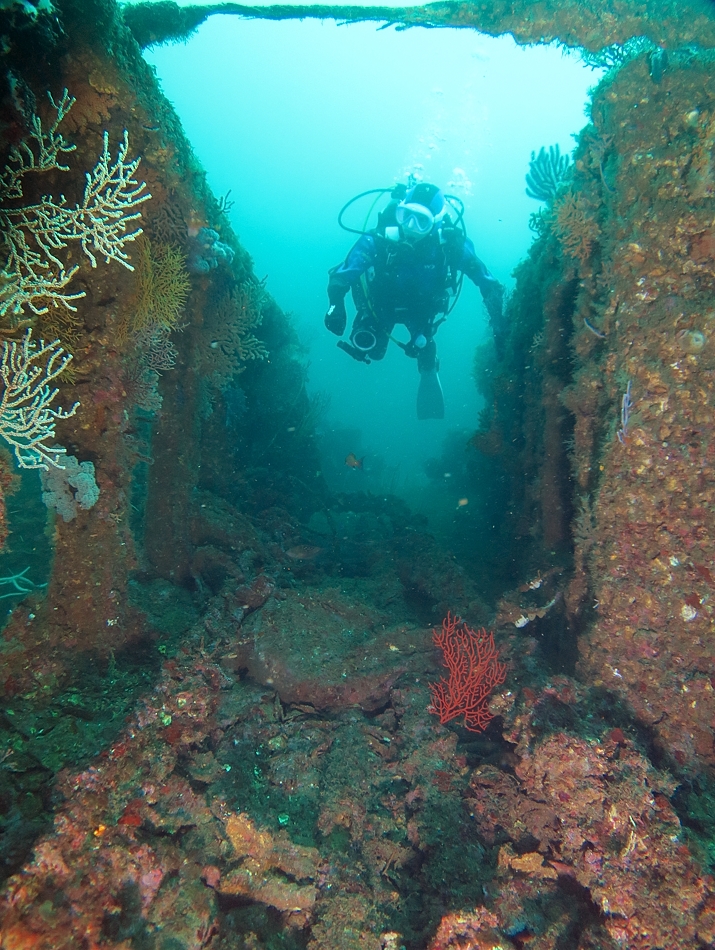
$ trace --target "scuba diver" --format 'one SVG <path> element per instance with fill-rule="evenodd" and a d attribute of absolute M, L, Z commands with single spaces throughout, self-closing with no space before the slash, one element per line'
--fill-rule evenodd
<path fill-rule="evenodd" d="M 384 358 L 390 338 L 409 356 L 416 359 L 420 378 L 417 401 L 418 419 L 444 418 L 444 401 L 439 377 L 435 333 L 456 303 L 465 274 L 479 287 L 493 328 L 498 358 L 502 354 L 505 335 L 503 316 L 503 287 L 477 256 L 463 224 L 463 203 L 453 196 L 446 196 L 433 184 L 411 182 L 407 185 L 364 192 L 349 201 L 340 212 L 337 223 L 344 229 L 361 235 L 343 263 L 329 270 L 328 294 L 330 306 L 325 317 L 325 328 L 340 337 L 345 332 L 347 320 L 344 298 L 351 289 L 356 311 L 348 342 L 340 340 L 337 345 L 355 359 L 367 363 Z M 365 195 L 389 193 L 392 200 L 378 216 L 377 228 L 358 231 L 343 224 L 342 217 L 347 208 Z M 410 335 L 409 343 L 403 343 L 392 336 L 395 324 L 404 324 Z"/>

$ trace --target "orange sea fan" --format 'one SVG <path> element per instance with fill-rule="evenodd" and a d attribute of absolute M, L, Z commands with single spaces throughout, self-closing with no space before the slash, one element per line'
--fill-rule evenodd
<path fill-rule="evenodd" d="M 555 218 L 553 228 L 563 250 L 566 254 L 579 260 L 580 264 L 585 265 L 591 255 L 594 246 L 600 238 L 600 228 L 587 201 L 582 195 L 569 192 L 555 203 L 554 208 Z"/>

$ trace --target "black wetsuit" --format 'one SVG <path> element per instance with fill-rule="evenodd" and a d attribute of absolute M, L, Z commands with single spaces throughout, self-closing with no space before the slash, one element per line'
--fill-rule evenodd
<path fill-rule="evenodd" d="M 408 355 L 418 357 L 421 372 L 434 364 L 436 353 L 433 337 L 436 327 L 435 316 L 446 312 L 449 304 L 448 288 L 461 271 L 480 288 L 495 334 L 502 324 L 503 287 L 476 255 L 473 244 L 458 228 L 444 227 L 413 244 L 403 240 L 391 241 L 376 231 L 361 235 L 344 262 L 331 270 L 328 293 L 331 305 L 340 303 L 351 288 L 357 312 L 350 337 L 352 345 L 362 343 L 351 355 L 364 359 L 379 360 L 385 355 L 390 336 L 396 324 L 404 324 L 410 333 L 410 343 L 404 348 Z M 374 344 L 366 349 L 364 345 L 373 336 Z"/>

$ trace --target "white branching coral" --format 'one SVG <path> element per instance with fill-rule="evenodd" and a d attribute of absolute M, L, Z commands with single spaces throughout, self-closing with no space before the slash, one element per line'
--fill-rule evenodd
<path fill-rule="evenodd" d="M 76 205 L 68 208 L 66 198 L 46 196 L 37 204 L 12 206 L 24 198 L 23 177 L 31 172 L 68 171 L 69 166 L 61 164 L 61 156 L 75 150 L 57 129 L 75 102 L 66 89 L 58 104 L 48 92 L 56 117 L 47 131 L 43 131 L 41 118 L 33 114 L 29 136 L 11 150 L 7 164 L 0 176 L 0 230 L 3 234 L 0 249 L 5 263 L 0 278 L 0 318 L 18 319 L 27 308 L 35 314 L 47 313 L 49 306 L 63 306 L 75 311 L 72 301 L 84 296 L 84 292 L 70 293 L 67 286 L 77 271 L 78 265 L 68 268 L 58 254 L 72 241 L 78 241 L 92 267 L 97 267 L 97 257 L 117 262 L 133 271 L 125 246 L 143 232 L 133 224 L 142 214 L 135 208 L 152 196 L 145 192 L 146 184 L 133 179 L 141 159 L 128 161 L 128 136 L 126 129 L 115 161 L 109 152 L 108 132 L 104 132 L 102 152 L 94 169 L 87 173 L 83 199 Z"/>
<path fill-rule="evenodd" d="M 48 445 L 48 441 L 55 440 L 55 420 L 68 418 L 75 413 L 80 403 L 75 403 L 71 409 L 51 408 L 58 390 L 49 386 L 63 371 L 73 356 L 64 351 L 58 340 L 46 344 L 42 339 L 37 343 L 32 340 L 32 330 L 28 329 L 21 341 L 4 340 L 3 345 L 0 373 L 3 389 L 0 399 L 0 435 L 11 445 L 20 468 L 46 470 L 51 466 L 62 469 L 61 460 L 67 449 L 58 445 Z"/>

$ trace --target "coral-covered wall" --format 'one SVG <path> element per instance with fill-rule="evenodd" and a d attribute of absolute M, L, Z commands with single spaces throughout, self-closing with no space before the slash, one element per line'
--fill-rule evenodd
<path fill-rule="evenodd" d="M 3 162 L 11 165 L 11 147 L 31 140 L 33 116 L 40 118 L 45 135 L 58 115 L 47 94 L 59 104 L 64 87 L 75 100 L 56 129 L 69 150 L 54 163 L 66 166 L 25 173 L 21 200 L 3 195 L 4 208 L 34 207 L 44 194 L 57 204 L 64 194 L 70 207 L 81 198 L 87 171 L 95 168 L 105 132 L 112 161 L 126 131 L 129 143 L 127 161 L 141 159 L 133 179 L 149 197 L 132 209 L 141 215 L 124 230 L 143 229 L 124 245 L 127 266 L 96 253 L 96 268 L 74 242 L 55 252 L 63 266 L 79 268 L 63 292 L 85 294 L 71 303 L 75 310 L 40 297 L 17 313 L 8 308 L 1 328 L 4 339 L 20 341 L 28 325 L 36 338 L 56 339 L 73 358 L 70 372 L 53 381 L 60 389 L 53 405 L 67 407 L 79 401 L 76 414 L 56 424 L 56 440 L 71 454 L 94 465 L 100 496 L 94 507 L 67 521 L 51 512 L 48 517 L 55 552 L 48 588 L 13 612 L 4 634 L 11 645 L 7 673 L 16 691 L 37 675 L 31 658 L 42 646 L 43 662 L 57 674 L 78 650 L 116 651 L 147 630 L 145 621 L 129 600 L 129 576 L 158 576 L 192 588 L 190 516 L 205 451 L 219 468 L 226 459 L 227 433 L 219 426 L 213 442 L 202 445 L 202 429 L 213 412 L 222 413 L 229 381 L 246 371 L 244 389 L 258 384 L 275 391 L 276 366 L 285 369 L 286 360 L 268 363 L 261 333 L 280 343 L 289 333 L 286 319 L 253 277 L 251 260 L 235 239 L 221 205 L 210 193 L 178 121 L 113 5 L 98 3 L 95 12 L 68 4 L 57 9 L 62 30 L 51 36 L 47 19 L 3 13 L 8 46 L 2 98 Z M 9 542 L 13 555 L 32 561 L 32 537 L 15 535 Z M 46 61 L 24 55 L 40 41 L 46 43 Z M 308 396 L 300 389 L 291 396 L 297 412 L 305 411 Z"/>
<path fill-rule="evenodd" d="M 525 551 L 523 571 L 527 579 L 539 567 L 565 571 L 551 617 L 553 635 L 564 650 L 562 615 L 571 645 L 579 642 L 579 672 L 583 679 L 624 699 L 675 766 L 697 768 L 714 763 L 715 692 L 711 678 L 713 659 L 713 515 L 712 474 L 715 427 L 713 404 L 715 247 L 713 236 L 715 78 L 708 58 L 688 51 L 671 56 L 664 73 L 654 75 L 644 54 L 612 70 L 594 93 L 590 123 L 581 135 L 571 180 L 533 222 L 540 235 L 517 275 L 517 288 L 510 304 L 512 331 L 507 358 L 489 382 L 496 404 L 489 424 L 503 431 L 503 442 L 521 446 L 516 458 L 503 456 L 504 469 L 523 473 L 510 502 L 537 531 L 538 543 Z M 515 613 L 514 604 L 504 603 L 500 614 L 505 623 L 539 620 L 538 608 Z M 573 540 L 573 558 L 559 558 L 555 545 L 567 532 Z M 482 431 L 473 442 L 478 449 L 486 436 Z"/>
<path fill-rule="evenodd" d="M 715 279 L 712 202 L 715 191 L 712 157 L 715 104 L 715 81 L 711 65 L 687 57 L 665 73 L 660 84 L 650 81 L 642 61 L 626 65 L 613 84 L 602 87 L 592 108 L 597 136 L 612 150 L 601 177 L 602 246 L 593 312 L 605 336 L 579 371 L 576 388 L 604 385 L 611 418 L 605 420 L 595 489 L 592 495 L 593 532 L 583 540 L 592 547 L 589 561 L 592 621 L 582 641 L 581 674 L 625 697 L 678 766 L 714 764 L 715 693 L 711 679 L 714 654 L 712 596 L 715 579 L 711 573 L 715 528 L 712 480 L 715 427 L 712 372 L 715 365 L 712 295 Z M 629 384 L 633 406 L 626 426 L 620 415 L 620 402 Z M 591 158 L 591 174 L 598 185 Z"/>

